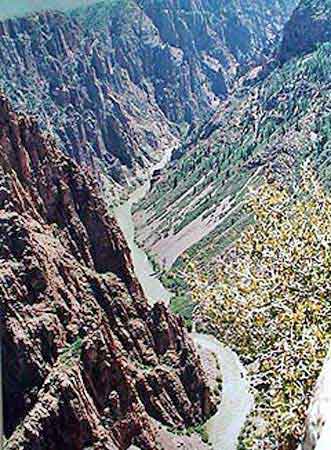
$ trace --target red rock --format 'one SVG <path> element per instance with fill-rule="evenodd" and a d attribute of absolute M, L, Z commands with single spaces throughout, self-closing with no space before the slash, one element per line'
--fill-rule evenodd
<path fill-rule="evenodd" d="M 198 357 L 180 319 L 170 314 L 162 303 L 150 308 L 135 276 L 129 250 L 117 223 L 110 217 L 93 180 L 57 149 L 54 143 L 39 132 L 33 119 L 13 114 L 5 98 L 0 97 L 0 279 L 0 305 L 5 317 L 3 334 L 5 431 L 9 450 L 19 449 L 76 450 L 91 448 L 103 450 L 125 449 L 134 444 L 145 450 L 157 449 L 158 424 L 180 427 L 191 426 L 203 420 L 213 409 L 213 401 Z"/>

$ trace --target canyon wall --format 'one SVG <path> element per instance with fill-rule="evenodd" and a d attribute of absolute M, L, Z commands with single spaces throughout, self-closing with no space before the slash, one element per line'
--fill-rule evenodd
<path fill-rule="evenodd" d="M 170 314 L 162 303 L 149 307 L 134 273 L 130 253 L 118 225 L 108 214 L 94 180 L 57 148 L 54 139 L 39 131 L 35 120 L 12 111 L 5 97 L 0 96 L 0 307 L 4 317 L 3 344 L 3 360 L 4 424 L 7 449 L 81 450 L 86 448 L 105 449 L 127 449 L 132 443 L 147 450 L 160 448 L 158 442 L 161 428 L 183 429 L 197 425 L 214 411 L 214 403 L 198 357 L 180 319 Z"/>
<path fill-rule="evenodd" d="M 283 63 L 294 57 L 309 53 L 316 49 L 318 45 L 331 40 L 331 16 L 330 3 L 326 0 L 302 0 L 285 26 L 282 42 L 279 53 L 279 60 Z"/>
<path fill-rule="evenodd" d="M 80 163 L 90 167 L 97 174 L 102 174 L 114 182 L 123 185 L 133 176 L 139 176 L 155 157 L 167 147 L 176 145 L 178 137 L 186 124 L 209 115 L 228 94 L 237 73 L 258 60 L 273 46 L 283 25 L 294 5 L 295 0 L 273 0 L 252 2 L 248 0 L 169 0 L 163 1 L 137 0 L 115 1 L 105 1 L 70 13 L 45 12 L 24 18 L 8 20 L 0 24 L 0 85 L 18 110 L 24 110 L 37 116 L 40 122 L 55 134 L 62 149 Z"/>

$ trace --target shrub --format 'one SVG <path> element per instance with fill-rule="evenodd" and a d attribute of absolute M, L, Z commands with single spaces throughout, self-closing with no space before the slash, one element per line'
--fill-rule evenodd
<path fill-rule="evenodd" d="M 249 226 L 226 257 L 225 261 L 216 268 L 214 273 L 207 276 L 193 266 L 189 267 L 187 276 L 194 301 L 199 303 L 200 316 L 215 329 L 220 340 L 235 349 L 248 366 L 256 398 L 256 406 L 253 415 L 265 424 L 257 430 L 254 426 L 245 427 L 241 447 L 247 449 L 282 449 L 289 443 L 297 442 L 303 436 L 304 420 L 313 387 L 320 371 L 330 338 L 331 320 L 331 198 L 323 189 L 310 168 L 305 166 L 299 186 L 289 190 L 275 184 L 266 184 L 251 195 L 248 206 L 255 216 L 254 224 Z"/>

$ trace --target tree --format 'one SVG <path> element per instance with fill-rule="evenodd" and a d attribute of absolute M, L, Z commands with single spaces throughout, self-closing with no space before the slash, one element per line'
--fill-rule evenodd
<path fill-rule="evenodd" d="M 299 441 L 303 434 L 305 416 L 313 387 L 318 376 L 330 341 L 331 327 L 331 198 L 323 189 L 310 168 L 305 166 L 299 186 L 289 190 L 275 184 L 265 184 L 249 197 L 248 207 L 253 211 L 255 219 L 254 224 L 248 227 L 233 248 L 228 253 L 223 263 L 218 265 L 214 273 L 208 275 L 192 265 L 188 266 L 187 277 L 194 301 L 199 305 L 199 313 L 204 322 L 217 333 L 219 339 L 236 351 L 248 366 L 256 398 L 256 406 L 242 436 L 241 449 L 283 449 Z M 258 416 L 265 425 L 257 429 L 252 425 Z"/>

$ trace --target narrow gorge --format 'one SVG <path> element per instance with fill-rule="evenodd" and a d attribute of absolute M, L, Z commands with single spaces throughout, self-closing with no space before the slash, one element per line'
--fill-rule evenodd
<path fill-rule="evenodd" d="M 329 450 L 331 381 L 329 376 L 331 329 L 330 277 L 331 181 L 331 3 L 324 0 L 126 0 L 14 1 L 0 10 L 0 318 L 1 322 L 0 407 L 0 445 L 6 450 Z"/>
<path fill-rule="evenodd" d="M 129 182 L 133 177 L 139 177 L 148 166 L 169 147 L 173 146 L 187 125 L 210 114 L 229 93 L 236 73 L 256 58 L 275 41 L 294 4 L 293 0 L 260 0 L 252 5 L 248 0 L 187 1 L 165 0 L 161 2 L 148 0 L 110 0 L 64 13 L 51 11 L 2 22 L 0 28 L 0 86 L 8 95 L 16 108 L 39 116 L 41 124 L 51 131 L 58 139 L 60 146 L 80 163 L 89 166 L 98 176 L 112 181 L 110 190 Z"/>
<path fill-rule="evenodd" d="M 35 121 L 12 112 L 7 100 L 1 96 L 0 106 L 1 128 L 1 258 L 3 262 L 1 273 L 1 307 L 5 320 L 2 348 L 3 359 L 4 413 L 5 448 L 81 449 L 91 446 L 102 449 L 128 448 L 132 444 L 153 450 L 164 440 L 171 449 L 172 436 L 165 428 L 183 429 L 197 425 L 215 411 L 215 401 L 208 385 L 198 356 L 180 318 L 171 315 L 162 302 L 149 307 L 141 287 L 135 276 L 130 251 L 116 222 L 109 215 L 92 179 L 81 171 L 76 164 L 59 152 L 55 145 L 39 132 Z"/>
<path fill-rule="evenodd" d="M 244 376 L 245 370 L 236 354 L 229 348 L 219 343 L 214 337 L 207 334 L 192 333 L 191 336 L 198 350 L 202 355 L 203 360 L 205 355 L 208 361 L 215 359 L 216 363 L 217 376 L 222 378 L 222 393 L 217 413 L 203 426 L 208 435 L 208 439 L 214 450 L 236 450 L 240 433 L 245 423 L 245 420 L 253 405 L 253 399 L 249 391 L 249 382 Z M 162 301 L 168 304 L 173 294 L 166 290 L 159 279 L 148 257 L 135 242 L 135 228 L 132 213 L 132 209 L 134 205 L 148 195 L 151 185 L 149 177 L 146 183 L 131 195 L 128 201 L 115 209 L 114 214 L 129 245 L 132 255 L 135 271 L 150 304 Z M 170 154 L 154 167 L 152 172 L 162 170 L 169 161 Z M 205 368 L 208 374 L 208 363 Z"/>

